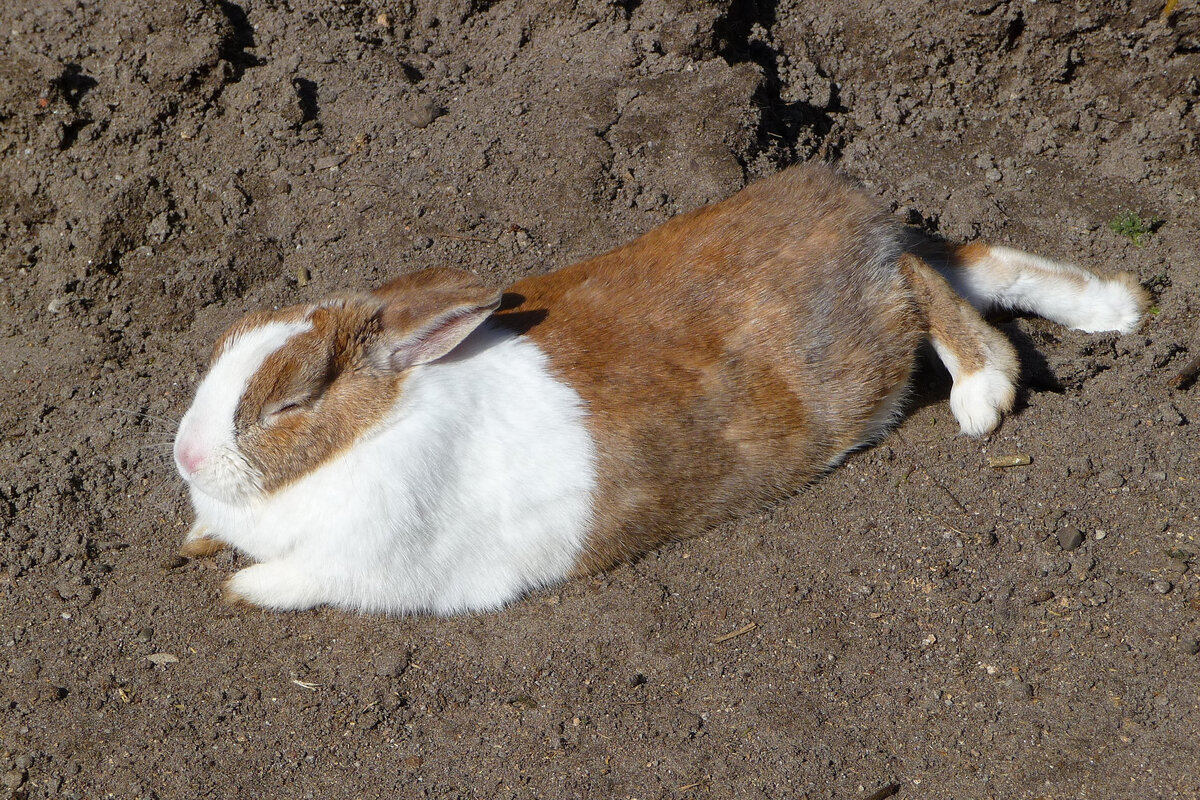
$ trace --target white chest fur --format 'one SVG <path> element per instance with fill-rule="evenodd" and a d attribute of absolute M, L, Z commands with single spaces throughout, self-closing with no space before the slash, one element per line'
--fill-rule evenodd
<path fill-rule="evenodd" d="M 256 605 L 287 610 L 329 604 L 367 611 L 452 613 L 499 607 L 531 589 L 564 579 L 579 557 L 588 532 L 596 474 L 594 445 L 585 423 L 585 411 L 577 392 L 550 374 L 545 355 L 530 340 L 483 326 L 447 358 L 414 370 L 390 419 L 328 464 L 272 496 L 236 507 L 193 490 L 198 520 L 214 535 L 262 562 L 235 575 L 228 588 Z"/>

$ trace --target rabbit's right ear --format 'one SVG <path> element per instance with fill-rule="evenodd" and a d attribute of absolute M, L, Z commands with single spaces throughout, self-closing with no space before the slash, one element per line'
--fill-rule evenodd
<path fill-rule="evenodd" d="M 368 347 L 367 360 L 375 369 L 397 372 L 436 360 L 447 354 L 472 332 L 499 306 L 502 294 L 500 290 L 487 288 L 467 273 L 459 273 L 472 279 L 462 279 L 426 287 L 413 286 L 401 292 L 394 282 L 376 294 L 386 300 L 377 315 L 380 334 Z"/>

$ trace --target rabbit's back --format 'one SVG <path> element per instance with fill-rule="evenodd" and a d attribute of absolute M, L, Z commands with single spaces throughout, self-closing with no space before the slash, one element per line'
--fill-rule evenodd
<path fill-rule="evenodd" d="M 588 572 L 762 507 L 808 481 L 886 425 L 902 397 L 922 334 L 918 313 L 896 263 L 903 250 L 898 226 L 874 200 L 828 169 L 794 168 L 757 183 L 727 201 L 680 216 L 612 253 L 512 286 L 512 302 L 495 319 L 527 333 L 547 354 L 552 368 L 577 390 L 587 406 L 589 427 L 596 443 L 599 479 L 589 553 L 577 571 Z"/>

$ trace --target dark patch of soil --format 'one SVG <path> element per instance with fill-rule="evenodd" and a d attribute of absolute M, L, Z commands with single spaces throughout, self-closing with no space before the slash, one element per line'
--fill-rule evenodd
<path fill-rule="evenodd" d="M 895 781 L 901 798 L 1182 797 L 1200 793 L 1200 545 L 1197 392 L 1167 382 L 1198 351 L 1200 11 L 1185 1 L 1164 21 L 1161 1 L 731 3 L 696 0 L 293 4 L 276 0 L 29 2 L 0 7 L 0 798 L 766 797 L 863 798 Z M 597 253 L 795 160 L 836 159 L 907 219 L 939 237 L 988 240 L 1140 276 L 1156 307 L 1137 334 L 1089 336 L 1023 317 L 999 323 L 1021 348 L 1027 373 L 1018 411 L 985 441 L 957 437 L 940 372 L 928 370 L 912 414 L 893 435 L 773 511 L 487 615 L 449 620 L 368 618 L 331 610 L 279 615 L 228 610 L 216 598 L 234 557 L 182 563 L 172 558 L 190 520 L 167 447 L 215 334 L 245 310 L 374 285 L 397 273 L 435 265 L 469 266 L 498 285 Z M 1111 232 L 1106 223 L 1126 210 L 1164 220 L 1141 248 Z M 1030 466 L 993 471 L 988 456 L 1031 454 Z"/>

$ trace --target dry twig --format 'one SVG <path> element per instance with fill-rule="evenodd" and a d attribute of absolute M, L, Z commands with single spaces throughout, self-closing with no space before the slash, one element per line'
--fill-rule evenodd
<path fill-rule="evenodd" d="M 713 644 L 721 643 L 745 634 L 757 628 L 757 623 L 751 622 L 741 628 L 713 639 Z"/>

